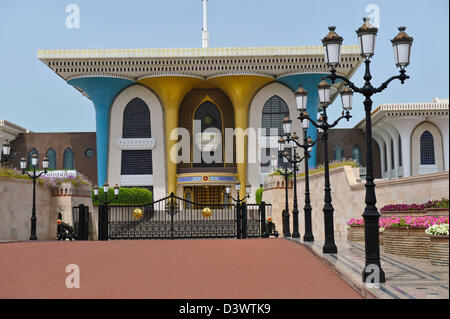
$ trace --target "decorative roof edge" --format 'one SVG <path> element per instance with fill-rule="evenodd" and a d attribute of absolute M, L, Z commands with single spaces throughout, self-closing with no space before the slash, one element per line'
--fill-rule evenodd
<path fill-rule="evenodd" d="M 323 55 L 323 46 L 291 46 L 289 47 L 258 47 L 200 48 L 177 48 L 155 49 L 72 49 L 50 50 L 38 50 L 37 55 L 39 59 L 61 59 L 84 58 L 175 58 L 198 57 L 222 57 L 245 56 L 279 56 L 302 55 Z M 360 54 L 360 50 L 358 45 L 342 45 L 341 54 Z"/>

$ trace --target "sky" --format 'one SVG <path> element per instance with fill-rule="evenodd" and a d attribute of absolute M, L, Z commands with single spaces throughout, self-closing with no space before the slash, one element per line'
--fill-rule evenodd
<path fill-rule="evenodd" d="M 95 131 L 95 112 L 91 101 L 65 82 L 37 59 L 37 50 L 42 49 L 165 48 L 190 48 L 201 47 L 202 1 L 195 0 L 0 0 L 0 117 L 35 132 L 84 132 Z M 329 0 L 313 1 L 291 0 L 210 0 L 208 4 L 208 23 L 211 47 L 279 46 L 320 45 L 329 25 L 335 25 L 345 44 L 357 44 L 356 30 L 362 23 L 361 18 L 370 14 L 379 16 L 379 31 L 372 65 L 373 85 L 379 85 L 389 77 L 398 74 L 390 41 L 397 33 L 397 26 L 407 26 L 407 33 L 414 38 L 411 61 L 407 71 L 411 77 L 403 86 L 397 81 L 392 83 L 386 91 L 373 97 L 374 107 L 383 103 L 431 102 L 434 97 L 449 98 L 449 0 L 443 0 L 349 0 L 341 1 Z M 352 127 L 364 118 L 362 97 L 355 94 L 352 118 L 348 123 L 344 121 L 339 127 Z M 70 28 L 66 27 L 66 6 L 76 4 L 80 10 L 80 28 Z M 340 114 L 342 108 L 338 98 L 329 109 L 331 118 Z M 352 79 L 359 86 L 363 84 L 363 69 L 361 66 Z"/>

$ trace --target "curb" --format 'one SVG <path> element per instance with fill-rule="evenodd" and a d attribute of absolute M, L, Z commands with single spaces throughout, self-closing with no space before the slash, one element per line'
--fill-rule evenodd
<path fill-rule="evenodd" d="M 337 275 L 342 279 L 353 289 L 364 298 L 369 299 L 380 299 L 372 293 L 363 285 L 354 281 L 354 280 L 344 272 L 340 270 L 333 264 L 325 258 L 316 253 L 310 246 L 303 243 L 297 240 L 286 237 L 282 237 L 285 239 L 298 244 L 304 247 L 309 251 L 319 260 L 328 267 L 331 271 Z"/>

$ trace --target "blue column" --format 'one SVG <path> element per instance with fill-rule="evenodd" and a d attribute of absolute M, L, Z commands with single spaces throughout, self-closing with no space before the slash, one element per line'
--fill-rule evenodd
<path fill-rule="evenodd" d="M 323 77 L 329 74 L 298 74 L 296 75 L 292 75 L 279 78 L 277 81 L 282 83 L 286 85 L 291 88 L 295 92 L 298 88 L 301 83 L 305 89 L 308 93 L 307 111 L 312 119 L 317 119 L 318 107 L 319 100 L 317 87 Z M 317 149 L 314 145 L 309 162 L 309 167 L 316 167 L 317 163 Z M 310 125 L 307 132 L 310 137 L 315 141 L 317 137 L 317 129 L 312 125 Z M 297 113 L 294 117 L 298 117 Z"/>
<path fill-rule="evenodd" d="M 90 98 L 94 105 L 96 112 L 96 131 L 97 153 L 97 169 L 98 185 L 103 185 L 107 179 L 107 164 L 108 156 L 109 134 L 109 127 L 110 111 L 114 98 L 124 89 L 136 82 L 127 79 L 104 77 L 83 77 L 69 80 L 68 84 L 83 90 Z"/>

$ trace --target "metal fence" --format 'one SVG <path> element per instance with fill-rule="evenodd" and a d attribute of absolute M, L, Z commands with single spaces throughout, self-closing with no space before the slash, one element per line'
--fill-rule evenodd
<path fill-rule="evenodd" d="M 263 213 L 271 209 L 271 205 L 241 204 L 196 203 L 172 194 L 166 198 L 144 205 L 126 205 L 106 207 L 102 205 L 99 209 L 99 240 L 114 239 L 166 239 L 189 238 L 230 238 L 263 237 L 265 224 Z"/>

